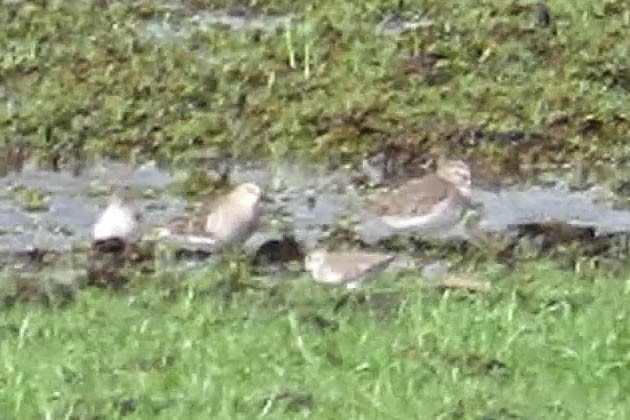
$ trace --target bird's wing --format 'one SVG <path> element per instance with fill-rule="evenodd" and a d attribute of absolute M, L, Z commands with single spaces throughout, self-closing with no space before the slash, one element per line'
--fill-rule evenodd
<path fill-rule="evenodd" d="M 361 276 L 371 271 L 376 270 L 391 262 L 394 257 L 393 255 L 373 253 L 358 251 L 353 252 L 339 253 L 329 253 L 327 257 L 328 261 L 331 266 L 336 267 L 336 271 L 342 272 L 342 276 L 350 280 Z"/>
<path fill-rule="evenodd" d="M 221 198 L 216 201 L 210 206 L 208 214 L 206 219 L 204 228 L 208 233 L 212 233 L 217 231 L 217 229 L 229 221 L 229 217 L 228 215 L 230 211 L 229 204 L 229 195 Z"/>
<path fill-rule="evenodd" d="M 387 192 L 378 197 L 372 208 L 374 212 L 380 215 L 415 215 L 428 213 L 439 203 L 448 198 L 450 191 L 450 187 L 447 182 L 435 176 L 429 176 L 422 178 L 409 181 L 393 191 Z"/>
<path fill-rule="evenodd" d="M 168 222 L 168 230 L 175 234 L 190 234 L 199 233 L 204 231 L 205 223 L 205 219 L 198 214 L 194 213 L 189 215 L 176 217 Z"/>

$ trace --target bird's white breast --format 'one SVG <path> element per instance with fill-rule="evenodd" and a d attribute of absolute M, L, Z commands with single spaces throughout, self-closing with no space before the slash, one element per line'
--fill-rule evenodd
<path fill-rule="evenodd" d="M 428 227 L 436 227 L 443 224 L 447 224 L 458 220 L 457 209 L 451 207 L 455 204 L 451 199 L 444 199 L 431 208 L 429 212 L 421 214 L 409 215 L 404 215 L 390 214 L 381 216 L 382 222 L 395 229 L 406 229 Z"/>
<path fill-rule="evenodd" d="M 93 228 L 92 236 L 94 240 L 104 240 L 114 238 L 120 238 L 126 240 L 135 240 L 139 235 L 140 228 L 134 216 L 132 211 L 117 205 L 109 205 L 98 219 Z"/>

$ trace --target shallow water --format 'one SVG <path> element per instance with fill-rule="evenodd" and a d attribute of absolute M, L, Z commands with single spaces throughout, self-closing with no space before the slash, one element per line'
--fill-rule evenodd
<path fill-rule="evenodd" d="M 150 163 L 140 166 L 106 161 L 91 167 L 77 177 L 67 171 L 54 172 L 27 165 L 21 175 L 10 175 L 0 179 L 0 252 L 17 252 L 34 248 L 68 251 L 78 242 L 88 240 L 91 227 L 98 213 L 106 204 L 109 188 L 127 186 L 140 193 L 135 203 L 143 214 L 146 228 L 161 224 L 174 217 L 185 213 L 186 202 L 168 191 L 174 180 L 173 174 Z M 329 171 L 292 163 L 234 163 L 232 182 L 254 181 L 263 185 L 272 201 L 268 206 L 263 227 L 250 241 L 249 245 L 256 246 L 268 239 L 281 237 L 283 233 L 291 233 L 309 249 L 315 247 L 328 227 L 343 217 L 369 225 L 374 221 L 364 209 L 369 196 L 348 181 L 359 178 L 360 174 L 347 169 Z M 473 199 L 482 205 L 483 211 L 479 227 L 484 230 L 504 231 L 514 224 L 557 220 L 581 226 L 592 226 L 600 233 L 630 232 L 630 211 L 613 209 L 611 205 L 595 202 L 604 195 L 601 188 L 583 192 L 572 192 L 562 184 L 550 187 L 512 187 L 496 191 L 473 189 Z M 36 188 L 48 196 L 48 207 L 45 211 L 31 212 L 23 210 L 16 198 L 16 190 L 20 187 Z M 363 235 L 385 236 L 392 232 L 380 231 L 377 223 Z M 458 235 L 462 232 L 442 232 L 441 236 Z"/>
<path fill-rule="evenodd" d="M 414 19 L 394 14 L 390 14 L 385 16 L 376 26 L 378 32 L 387 35 L 395 36 L 407 31 L 412 31 L 419 28 L 428 28 L 434 26 L 436 22 L 428 16 L 422 17 L 418 17 Z"/>
<path fill-rule="evenodd" d="M 197 31 L 206 32 L 221 27 L 225 27 L 231 30 L 252 30 L 271 31 L 289 25 L 293 17 L 289 15 L 271 15 L 255 13 L 245 9 L 233 11 L 223 10 L 210 10 L 192 11 L 186 8 L 185 4 L 181 2 L 161 2 L 159 18 L 149 20 L 143 25 L 139 27 L 139 32 L 151 39 L 166 41 L 184 40 L 190 37 Z"/>
<path fill-rule="evenodd" d="M 114 162 L 105 162 L 94 166 L 77 176 L 68 171 L 53 171 L 39 169 L 32 165 L 27 165 L 20 176 L 12 175 L 0 179 L 0 188 L 4 193 L 0 198 L 0 221 L 2 229 L 0 252 L 18 252 L 33 248 L 52 249 L 59 251 L 69 251 L 76 242 L 88 240 L 91 227 L 98 213 L 106 205 L 108 189 L 127 186 L 139 191 L 161 191 L 173 182 L 170 175 L 150 163 L 136 168 L 132 166 Z M 161 223 L 184 211 L 185 203 L 181 199 L 170 197 L 167 201 L 154 198 L 140 199 L 135 203 L 142 212 L 148 224 Z M 34 188 L 46 195 L 48 206 L 44 211 L 31 212 L 25 211 L 16 199 L 15 192 L 22 187 Z"/>
<path fill-rule="evenodd" d="M 604 188 L 599 187 L 583 192 L 570 191 L 564 183 L 559 183 L 550 187 L 513 187 L 495 191 L 473 190 L 473 199 L 483 204 L 485 214 L 481 220 L 480 227 L 487 230 L 498 231 L 507 229 L 509 225 L 514 224 L 540 222 L 552 220 L 565 222 L 577 226 L 588 226 L 596 228 L 597 233 L 609 233 L 630 232 L 630 211 L 613 209 L 611 205 L 595 201 L 606 195 Z"/>
<path fill-rule="evenodd" d="M 140 26 L 139 32 L 151 39 L 163 41 L 173 41 L 184 40 L 191 37 L 196 31 L 207 32 L 222 26 L 231 30 L 250 30 L 273 31 L 279 28 L 286 27 L 296 21 L 295 17 L 289 14 L 276 15 L 257 13 L 246 8 L 234 9 L 204 10 L 192 10 L 186 6 L 184 2 L 162 1 L 158 5 L 159 17 L 147 20 L 145 25 Z M 436 21 L 428 15 L 406 16 L 391 13 L 384 15 L 380 22 L 375 22 L 376 33 L 393 36 L 420 28 L 428 28 L 435 25 Z"/>

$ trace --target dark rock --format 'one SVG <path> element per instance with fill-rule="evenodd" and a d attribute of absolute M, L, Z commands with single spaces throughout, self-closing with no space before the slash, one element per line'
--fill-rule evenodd
<path fill-rule="evenodd" d="M 533 9 L 535 18 L 535 24 L 540 27 L 549 27 L 551 23 L 551 15 L 550 10 L 546 4 L 542 3 L 538 3 L 533 5 Z"/>
<path fill-rule="evenodd" d="M 97 240 L 92 242 L 92 249 L 97 252 L 104 253 L 122 253 L 126 248 L 126 242 L 121 238 L 114 237 L 102 240 Z"/>
<path fill-rule="evenodd" d="M 259 247 L 254 256 L 254 265 L 259 266 L 264 266 L 288 263 L 294 261 L 302 262 L 305 256 L 302 247 L 292 235 L 286 235 L 281 239 L 272 239 L 265 242 Z"/>

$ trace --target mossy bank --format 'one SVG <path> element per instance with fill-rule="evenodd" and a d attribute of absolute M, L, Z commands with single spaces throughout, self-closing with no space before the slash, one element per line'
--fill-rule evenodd
<path fill-rule="evenodd" d="M 414 154 L 454 152 L 507 169 L 524 163 L 597 162 L 627 161 L 628 155 L 630 67 L 629 9 L 623 1 L 593 2 L 554 2 L 548 7 L 521 2 L 502 5 L 469 1 L 412 2 L 371 0 L 364 3 L 255 1 L 246 10 L 240 2 L 219 1 L 171 2 L 101 2 L 81 1 L 7 2 L 0 12 L 0 40 L 5 47 L 0 64 L 3 105 L 0 109 L 1 135 L 5 142 L 25 142 L 38 157 L 62 160 L 85 155 L 130 156 L 174 161 L 198 153 L 256 158 L 299 155 L 311 158 L 357 161 L 358 153 L 393 144 Z M 230 29 L 228 25 L 192 26 L 195 15 L 215 11 L 240 16 L 287 16 L 283 25 Z M 167 23 L 177 31 L 172 36 L 152 37 L 147 25 Z"/>

